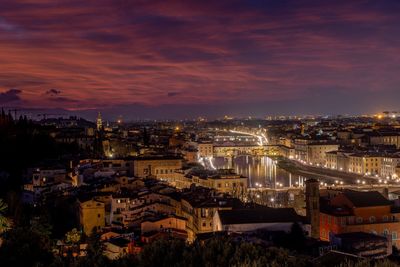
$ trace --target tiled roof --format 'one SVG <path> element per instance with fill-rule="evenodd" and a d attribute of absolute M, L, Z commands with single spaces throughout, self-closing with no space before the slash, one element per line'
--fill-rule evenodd
<path fill-rule="evenodd" d="M 301 222 L 301 217 L 297 214 L 293 208 L 256 208 L 254 209 L 248 209 L 226 210 L 218 210 L 220 220 L 224 224 L 240 224 L 263 223 L 289 222 Z"/>
<path fill-rule="evenodd" d="M 349 190 L 345 190 L 343 194 L 350 202 L 352 202 L 355 207 L 361 207 L 382 206 L 387 206 L 391 205 L 391 202 L 385 198 L 382 194 L 376 191 L 372 191 L 366 192 Z"/>

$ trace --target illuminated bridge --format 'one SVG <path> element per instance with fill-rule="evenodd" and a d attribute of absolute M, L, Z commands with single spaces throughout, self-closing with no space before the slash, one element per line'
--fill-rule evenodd
<path fill-rule="evenodd" d="M 269 146 L 264 146 L 254 145 L 255 146 L 247 145 L 233 145 L 229 146 L 221 145 L 215 145 L 213 150 L 214 156 L 215 157 L 234 157 L 242 155 L 263 156 L 268 155 L 268 151 Z"/>
<path fill-rule="evenodd" d="M 268 140 L 264 132 L 256 130 L 252 131 L 247 131 L 229 130 L 229 133 L 244 136 L 248 136 L 250 140 L 255 141 L 251 143 L 230 142 L 220 143 L 214 143 L 213 153 L 215 157 L 234 157 L 242 155 L 263 156 L 270 155 L 273 147 L 268 145 Z"/>

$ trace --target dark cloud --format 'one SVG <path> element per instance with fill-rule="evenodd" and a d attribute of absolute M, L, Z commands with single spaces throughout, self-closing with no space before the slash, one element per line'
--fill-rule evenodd
<path fill-rule="evenodd" d="M 61 91 L 57 89 L 52 88 L 52 89 L 46 91 L 45 93 L 46 95 L 55 96 L 61 94 Z"/>
<path fill-rule="evenodd" d="M 180 92 L 168 92 L 167 95 L 169 97 L 173 97 L 177 96 L 181 94 Z"/>
<path fill-rule="evenodd" d="M 22 92 L 21 90 L 17 89 L 10 89 L 4 92 L 0 93 L 0 104 L 7 104 L 13 102 L 20 101 L 21 99 L 20 95 Z"/>

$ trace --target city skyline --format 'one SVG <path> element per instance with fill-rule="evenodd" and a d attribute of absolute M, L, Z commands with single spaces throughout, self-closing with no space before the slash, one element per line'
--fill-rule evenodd
<path fill-rule="evenodd" d="M 0 14 L 0 69 L 0 106 L 42 110 L 47 110 L 51 113 L 69 113 L 93 118 L 99 110 L 111 118 L 121 115 L 129 121 L 139 118 L 158 119 L 181 119 L 201 116 L 218 117 L 225 115 L 263 117 L 269 114 L 367 114 L 396 109 L 400 95 L 399 84 L 400 41 L 399 18 L 400 3 L 393 1 L 326 1 L 317 3 L 313 1 L 183 1 L 60 1 L 2 0 Z"/>

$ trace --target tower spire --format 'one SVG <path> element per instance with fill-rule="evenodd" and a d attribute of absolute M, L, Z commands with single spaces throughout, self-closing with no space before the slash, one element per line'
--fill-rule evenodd
<path fill-rule="evenodd" d="M 99 132 L 102 128 L 102 119 L 101 114 L 102 113 L 98 112 L 97 121 L 97 129 Z"/>

